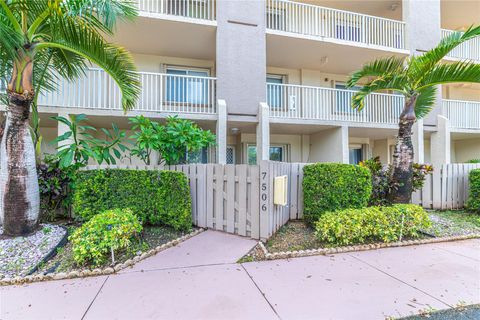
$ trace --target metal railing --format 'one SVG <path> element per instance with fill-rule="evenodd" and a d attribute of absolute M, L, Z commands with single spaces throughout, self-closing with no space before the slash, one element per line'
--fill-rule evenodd
<path fill-rule="evenodd" d="M 404 97 L 400 95 L 376 93 L 370 95 L 366 98 L 365 107 L 360 112 L 351 108 L 351 100 L 355 92 L 351 90 L 337 89 L 296 85 L 282 84 L 267 84 L 267 102 L 270 107 L 270 116 L 277 118 L 314 120 L 341 121 L 371 123 L 394 125 L 398 124 L 398 120 L 404 104 Z"/>
<path fill-rule="evenodd" d="M 475 60 L 480 61 L 480 37 L 475 38 L 470 40 L 462 44 L 450 52 L 448 56 L 453 58 L 466 59 Z M 446 37 L 454 32 L 453 30 L 442 29 L 442 38 Z"/>
<path fill-rule="evenodd" d="M 442 100 L 443 115 L 450 120 L 450 125 L 452 128 L 463 129 L 480 129 L 480 102 L 471 101 L 451 100 Z"/>
<path fill-rule="evenodd" d="M 295 2 L 286 0 L 266 0 L 266 16 L 267 28 L 275 30 L 317 37 L 324 37 L 366 44 L 399 49 L 406 49 L 405 36 L 405 22 L 394 20 L 323 7 Z"/>
<path fill-rule="evenodd" d="M 137 4 L 139 11 L 151 13 L 178 16 L 189 18 L 213 21 L 216 19 L 216 15 L 215 0 L 137 0 Z"/>
<path fill-rule="evenodd" d="M 212 114 L 216 114 L 216 78 L 155 73 L 139 72 L 142 90 L 137 105 L 132 109 L 136 111 Z M 89 69 L 85 76 L 74 82 L 69 82 L 61 79 L 56 91 L 43 94 L 39 97 L 39 106 L 45 106 L 107 110 L 122 110 L 121 97 L 121 92 L 114 80 L 104 71 L 98 69 Z"/>

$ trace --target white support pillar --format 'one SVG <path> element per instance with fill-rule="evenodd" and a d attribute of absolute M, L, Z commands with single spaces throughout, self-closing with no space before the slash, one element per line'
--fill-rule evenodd
<path fill-rule="evenodd" d="M 433 166 L 438 167 L 443 164 L 447 164 L 451 162 L 451 143 L 450 124 L 448 119 L 444 116 L 438 115 L 437 118 L 437 131 L 431 134 L 431 161 Z"/>
<path fill-rule="evenodd" d="M 256 133 L 257 157 L 257 164 L 264 160 L 269 160 L 270 135 L 269 107 L 267 104 L 262 102 L 259 106 L 258 117 L 258 121 Z"/>
<path fill-rule="evenodd" d="M 448 119 L 445 116 L 437 115 L 437 131 L 431 134 L 431 160 L 434 170 L 432 178 L 433 180 L 433 209 L 442 209 L 442 194 L 441 171 L 442 165 L 450 163 L 451 159 L 451 147 L 450 124 Z"/>
<path fill-rule="evenodd" d="M 334 128 L 323 130 L 317 133 L 311 135 L 310 140 L 311 147 L 309 160 L 312 162 L 334 162 L 349 164 L 349 145 L 348 126 L 342 126 Z"/>
<path fill-rule="evenodd" d="M 424 120 L 420 119 L 414 124 L 413 128 L 412 141 L 414 148 L 414 162 L 423 164 L 425 161 L 425 156 L 424 158 L 425 153 L 424 148 L 424 132 L 423 121 Z"/>
<path fill-rule="evenodd" d="M 216 152 L 216 159 L 218 164 L 226 164 L 227 158 L 226 160 L 227 138 L 227 108 L 226 101 L 220 98 L 217 102 L 217 117 L 218 115 L 216 126 L 216 137 L 217 141 Z"/>

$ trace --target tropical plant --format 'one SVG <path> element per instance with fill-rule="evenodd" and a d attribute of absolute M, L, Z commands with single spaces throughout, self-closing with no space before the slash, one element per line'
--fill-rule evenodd
<path fill-rule="evenodd" d="M 3 220 L 4 234 L 13 236 L 31 233 L 38 226 L 39 206 L 39 193 L 34 148 L 30 132 L 28 128 L 30 108 L 40 90 L 54 90 L 57 79 L 64 78 L 73 80 L 84 74 L 88 61 L 105 70 L 119 86 L 122 94 L 122 105 L 125 110 L 130 109 L 136 102 L 139 92 L 138 76 L 133 72 L 135 68 L 132 58 L 125 49 L 108 42 L 104 36 L 112 36 L 117 20 L 134 18 L 138 14 L 132 2 L 119 0 L 0 0 L 0 76 L 2 80 L 9 79 L 7 87 L 8 110 L 5 131 L 2 139 L 0 153 L 1 162 L 0 167 L 0 220 Z"/>
<path fill-rule="evenodd" d="M 192 121 L 185 119 L 181 119 L 175 116 L 166 118 L 165 126 L 141 116 L 129 119 L 133 125 L 132 129 L 137 130 L 130 138 L 134 140 L 134 145 L 131 154 L 140 157 L 148 166 L 151 162 L 150 156 L 153 150 L 158 151 L 160 155 L 160 161 L 168 165 L 184 163 L 189 161 L 187 155 L 192 154 L 199 151 L 203 148 L 211 146 L 215 144 L 215 136 L 210 130 L 204 130 Z"/>
<path fill-rule="evenodd" d="M 83 114 L 78 115 L 69 115 L 69 119 L 61 116 L 51 117 L 53 119 L 64 124 L 69 130 L 55 139 L 52 143 L 58 144 L 57 148 L 60 168 L 65 168 L 73 165 L 80 167 L 87 165 L 90 158 L 101 164 L 105 161 L 108 164 L 116 164 L 116 159 L 120 159 L 122 155 L 128 148 L 121 142 L 125 139 L 126 133 L 118 128 L 115 124 L 112 124 L 112 132 L 104 128 L 99 129 L 105 134 L 106 139 L 95 138 L 92 134 L 98 129 L 83 123 L 88 121 L 87 115 Z"/>
<path fill-rule="evenodd" d="M 351 88 L 359 84 L 362 79 L 367 78 L 367 81 L 352 98 L 352 107 L 358 110 L 362 110 L 368 95 L 374 92 L 389 90 L 402 94 L 405 98 L 405 104 L 399 120 L 399 130 L 394 155 L 394 166 L 392 174 L 392 180 L 397 187 L 391 192 L 392 201 L 396 203 L 410 203 L 413 185 L 412 181 L 413 169 L 414 150 L 411 138 L 412 134 L 412 127 L 417 119 L 425 117 L 434 106 L 437 95 L 437 85 L 462 82 L 480 83 L 480 65 L 469 61 L 463 61 L 448 63 L 442 63 L 443 59 L 455 48 L 463 43 L 480 35 L 480 26 L 472 27 L 464 32 L 455 32 L 442 39 L 438 46 L 421 55 L 404 58 L 393 57 L 380 59 L 365 65 L 358 71 L 352 74 L 346 85 Z"/>

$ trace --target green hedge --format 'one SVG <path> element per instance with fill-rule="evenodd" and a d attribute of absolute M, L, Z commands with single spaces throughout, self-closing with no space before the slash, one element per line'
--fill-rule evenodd
<path fill-rule="evenodd" d="M 73 232 L 69 239 L 72 244 L 73 258 L 78 265 L 82 265 L 88 262 L 94 265 L 99 265 L 105 263 L 110 256 L 112 248 L 116 252 L 127 250 L 131 247 L 132 240 L 139 235 L 142 230 L 142 226 L 137 216 L 133 214 L 130 209 L 116 209 L 114 210 L 108 210 L 95 216 Z"/>
<path fill-rule="evenodd" d="M 346 164 L 328 163 L 318 163 L 304 166 L 304 178 L 303 182 L 304 198 L 304 216 L 307 223 L 313 225 L 324 212 L 333 211 L 350 208 L 359 208 L 367 206 L 372 191 L 371 174 L 368 169 L 359 166 Z"/>
<path fill-rule="evenodd" d="M 143 170 L 107 169 L 105 170 L 91 170 L 79 172 L 75 187 L 75 192 L 73 198 L 73 208 L 75 215 L 84 220 L 88 220 L 95 215 L 106 210 L 121 208 L 129 208 L 138 216 L 143 223 L 171 226 L 177 230 L 189 230 L 192 226 L 190 193 L 188 179 L 184 173 L 172 171 Z"/>
<path fill-rule="evenodd" d="M 333 212 L 328 212 L 322 215 L 315 225 L 316 233 L 319 240 L 332 244 L 339 245 L 359 244 L 367 242 L 377 241 L 390 242 L 400 240 L 400 234 L 404 238 L 417 238 L 419 230 L 430 226 L 430 221 L 428 215 L 420 206 L 399 204 L 388 207 L 381 207 L 381 206 L 356 209 L 349 209 Z"/>
<path fill-rule="evenodd" d="M 470 170 L 469 177 L 470 189 L 468 202 L 467 203 L 467 208 L 471 211 L 472 211 L 480 213 L 480 169 L 475 169 L 471 171 Z"/>

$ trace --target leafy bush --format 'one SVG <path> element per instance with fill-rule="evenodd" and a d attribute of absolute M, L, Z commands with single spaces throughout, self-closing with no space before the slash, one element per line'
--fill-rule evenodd
<path fill-rule="evenodd" d="M 77 166 L 60 167 L 60 160 L 58 157 L 46 154 L 42 164 L 37 166 L 37 170 L 39 187 L 41 204 L 41 211 L 42 219 L 48 221 L 52 221 L 59 216 L 69 216 L 70 207 L 72 199 L 72 195 L 71 190 L 74 184 L 76 174 L 78 170 Z"/>
<path fill-rule="evenodd" d="M 137 217 L 128 209 L 114 209 L 98 214 L 75 231 L 69 238 L 72 243 L 73 257 L 76 263 L 80 265 L 87 263 L 91 263 L 94 265 L 99 265 L 107 261 L 112 249 L 116 252 L 127 249 L 131 246 L 132 239 L 136 237 L 142 230 L 142 226 Z"/>
<path fill-rule="evenodd" d="M 372 190 L 371 175 L 368 169 L 353 165 L 332 163 L 319 163 L 315 164 L 304 166 L 304 178 L 303 182 L 304 198 L 304 214 L 306 222 L 313 225 L 324 212 L 344 209 L 349 208 L 358 208 L 365 207 L 368 203 Z"/>
<path fill-rule="evenodd" d="M 210 130 L 204 130 L 197 125 L 193 121 L 176 117 L 167 117 L 166 124 L 162 125 L 142 116 L 129 119 L 134 133 L 131 137 L 134 141 L 134 147 L 131 151 L 131 155 L 137 156 L 144 161 L 147 165 L 150 164 L 150 158 L 152 151 L 157 150 L 161 157 L 161 161 L 169 165 L 178 164 L 187 162 L 186 153 L 194 153 L 200 151 L 202 148 L 211 146 L 215 144 L 215 136 Z"/>
<path fill-rule="evenodd" d="M 191 210 L 191 201 L 188 180 L 184 173 L 172 171 L 140 170 L 106 169 L 108 170 L 92 170 L 79 172 L 73 202 L 74 214 L 84 220 L 88 220 L 100 212 L 111 209 L 120 208 L 128 208 L 135 212 L 143 223 L 171 226 L 177 230 L 188 230 L 192 227 Z"/>
<path fill-rule="evenodd" d="M 467 208 L 471 211 L 472 211 L 480 213 L 480 169 L 475 169 L 470 171 L 469 176 L 470 189 L 469 194 L 469 198 L 467 204 Z"/>
<path fill-rule="evenodd" d="M 391 165 L 383 165 L 380 161 L 379 156 L 374 158 L 360 162 L 359 165 L 370 170 L 372 177 L 372 193 L 369 201 L 369 205 L 388 205 L 392 204 L 390 197 L 392 191 L 395 187 L 394 183 L 391 181 L 393 166 Z M 421 164 L 413 163 L 412 193 L 421 189 L 422 189 L 427 175 L 431 174 L 433 171 L 433 166 L 426 164 Z"/>
<path fill-rule="evenodd" d="M 337 245 L 361 244 L 367 242 L 378 241 L 389 242 L 401 240 L 402 237 L 417 237 L 419 229 L 430 227 L 430 221 L 426 212 L 420 206 L 414 205 L 397 204 L 389 207 L 381 207 L 377 206 L 358 209 L 348 209 L 339 211 L 329 212 L 322 215 L 315 225 L 317 238 L 322 241 Z"/>
<path fill-rule="evenodd" d="M 468 163 L 474 163 L 475 164 L 480 163 L 480 159 L 471 159 L 466 162 Z"/>

